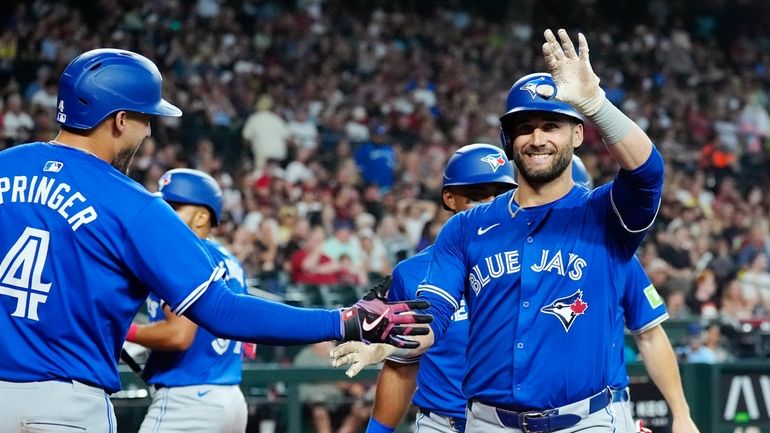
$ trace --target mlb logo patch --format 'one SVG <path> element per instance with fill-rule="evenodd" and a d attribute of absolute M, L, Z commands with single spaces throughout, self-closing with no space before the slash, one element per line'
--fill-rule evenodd
<path fill-rule="evenodd" d="M 502 153 L 494 153 L 496 154 L 491 154 L 481 158 L 481 161 L 488 163 L 494 172 L 500 167 L 502 167 L 506 162 L 505 158 L 503 157 Z"/>
<path fill-rule="evenodd" d="M 58 161 L 47 161 L 44 166 L 43 171 L 46 172 L 53 172 L 58 173 L 63 167 L 63 163 Z"/>

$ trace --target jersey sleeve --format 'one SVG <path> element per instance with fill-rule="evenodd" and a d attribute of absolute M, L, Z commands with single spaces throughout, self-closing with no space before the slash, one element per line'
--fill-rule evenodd
<path fill-rule="evenodd" d="M 205 245 L 179 218 L 171 208 L 159 198 L 155 198 L 139 211 L 126 228 L 123 254 L 125 263 L 138 280 L 170 305 L 175 314 L 181 314 L 206 291 L 211 283 L 221 278 L 225 270 L 216 266 Z"/>
<path fill-rule="evenodd" d="M 628 257 L 635 252 L 647 232 L 654 222 L 661 204 L 664 175 L 664 166 L 662 158 L 657 149 L 653 146 L 651 155 L 646 162 L 633 171 L 629 171 L 621 169 L 615 179 L 610 185 L 608 197 L 610 203 L 609 220 L 617 246 L 624 256 Z"/>
<path fill-rule="evenodd" d="M 450 218 L 444 226 L 438 235 L 428 267 L 426 277 L 418 287 L 417 292 L 418 299 L 428 300 L 432 306 L 426 311 L 433 316 L 434 320 L 430 325 L 434 333 L 435 342 L 439 339 L 446 329 L 451 321 L 451 317 L 458 308 L 463 295 L 467 270 L 465 255 L 465 213 L 460 213 Z"/>
<path fill-rule="evenodd" d="M 406 297 L 406 282 L 404 272 L 404 267 L 401 261 L 394 269 L 392 273 L 392 281 L 387 294 L 388 301 L 398 301 L 409 300 Z"/>
<path fill-rule="evenodd" d="M 659 324 L 669 317 L 663 300 L 646 274 L 638 259 L 634 257 L 630 263 L 624 293 L 622 305 L 624 312 L 626 326 L 633 334 L 639 334 Z"/>

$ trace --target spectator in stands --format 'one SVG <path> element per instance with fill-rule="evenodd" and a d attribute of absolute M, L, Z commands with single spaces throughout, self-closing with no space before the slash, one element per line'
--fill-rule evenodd
<path fill-rule="evenodd" d="M 5 140 L 11 143 L 15 143 L 26 142 L 30 138 L 34 128 L 34 123 L 32 118 L 27 112 L 23 110 L 22 99 L 18 93 L 12 93 L 6 98 L 5 105 L 5 111 L 3 115 L 3 133 Z"/>
<path fill-rule="evenodd" d="M 758 303 L 761 307 L 765 315 L 770 315 L 770 274 L 768 271 L 768 257 L 761 251 L 756 251 L 749 260 L 747 267 L 744 271 L 740 273 L 740 279 L 744 295 L 749 301 Z"/>
<path fill-rule="evenodd" d="M 362 256 L 362 264 L 363 270 L 367 275 L 369 281 L 378 281 L 392 272 L 392 265 L 387 252 L 382 242 L 374 233 L 371 228 L 365 227 L 358 231 L 358 236 L 361 242 Z"/>
<path fill-rule="evenodd" d="M 259 98 L 256 107 L 256 111 L 247 118 L 242 131 L 242 137 L 249 145 L 253 154 L 255 170 L 261 170 L 269 158 L 284 161 L 288 156 L 288 146 L 287 141 L 291 135 L 286 122 L 278 115 L 271 111 L 273 104 L 272 98 L 266 94 Z"/>
<path fill-rule="evenodd" d="M 704 347 L 708 348 L 714 355 L 715 363 L 722 363 L 734 361 L 734 357 L 724 346 L 724 342 L 722 338 L 721 328 L 718 322 L 711 322 L 706 328 L 704 340 Z"/>
<path fill-rule="evenodd" d="M 691 312 L 704 318 L 711 319 L 718 316 L 717 293 L 717 286 L 714 274 L 711 270 L 706 269 L 699 273 L 695 279 L 694 287 L 691 293 L 686 299 L 686 303 Z"/>
<path fill-rule="evenodd" d="M 378 125 L 373 130 L 372 141 L 361 144 L 355 149 L 355 161 L 364 182 L 378 185 L 381 190 L 390 190 L 394 182 L 394 172 L 397 163 L 394 149 L 387 136 L 388 128 L 383 125 Z"/>
<path fill-rule="evenodd" d="M 337 274 L 339 267 L 337 263 L 330 257 L 321 250 L 325 239 L 325 232 L 322 227 L 318 226 L 312 228 L 305 243 L 302 248 L 297 251 L 292 255 L 290 260 L 291 268 L 291 281 L 298 284 L 314 285 L 333 284 L 337 284 Z"/>
<path fill-rule="evenodd" d="M 760 307 L 758 296 L 753 296 L 753 300 L 744 295 L 744 290 L 742 286 L 741 279 L 734 278 L 727 282 L 723 291 L 721 302 L 720 314 L 724 319 L 732 322 L 748 320 L 755 316 L 755 311 Z"/>
<path fill-rule="evenodd" d="M 703 363 L 712 364 L 717 362 L 716 355 L 711 348 L 704 344 L 705 338 L 702 326 L 696 323 L 688 325 L 688 334 L 686 338 L 687 345 L 680 349 L 681 353 L 686 361 L 692 363 Z"/>
<path fill-rule="evenodd" d="M 334 224 L 334 235 L 324 241 L 322 251 L 334 260 L 340 260 L 342 255 L 346 255 L 350 258 L 353 265 L 360 269 L 362 266 L 363 256 L 360 242 L 354 231 L 354 227 L 353 223 L 345 219 L 339 219 Z"/>

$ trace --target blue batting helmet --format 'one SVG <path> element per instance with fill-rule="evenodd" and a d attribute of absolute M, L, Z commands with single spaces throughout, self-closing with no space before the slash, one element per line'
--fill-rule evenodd
<path fill-rule="evenodd" d="M 182 115 L 182 111 L 162 98 L 161 75 L 156 65 L 145 57 L 130 51 L 114 49 L 97 49 L 83 53 L 70 62 L 60 77 L 56 121 L 66 127 L 82 130 L 87 130 L 96 126 L 111 114 L 121 110 L 153 115 L 178 117 Z"/>
<path fill-rule="evenodd" d="M 590 190 L 594 189 L 593 188 L 593 181 L 592 177 L 588 172 L 582 160 L 579 156 L 573 154 L 572 159 L 572 175 L 573 181 L 577 184 Z"/>
<path fill-rule="evenodd" d="M 222 208 L 222 191 L 214 178 L 201 171 L 183 168 L 169 170 L 163 174 L 158 182 L 159 188 L 157 195 L 163 198 L 167 202 L 205 206 L 212 214 L 213 218 L 212 224 L 217 225 L 220 220 Z"/>
<path fill-rule="evenodd" d="M 572 106 L 555 98 L 558 89 L 551 75 L 547 73 L 534 73 L 521 78 L 513 84 L 508 94 L 506 104 L 506 112 L 500 117 L 501 127 L 501 140 L 507 156 L 511 158 L 513 133 L 511 120 L 517 113 L 539 111 L 563 114 L 583 123 L 584 119 Z"/>
<path fill-rule="evenodd" d="M 572 178 L 575 184 L 579 185 L 588 189 L 591 190 L 593 189 L 593 180 L 591 176 L 588 172 L 582 160 L 579 156 L 573 154 L 572 159 Z M 512 164 L 513 168 L 513 175 L 515 179 L 517 171 L 515 164 Z"/>
<path fill-rule="evenodd" d="M 477 143 L 464 146 L 457 150 L 448 161 L 443 176 L 443 187 L 471 185 L 493 183 L 508 184 L 512 187 L 516 186 L 512 163 L 508 159 L 499 147 L 488 144 Z"/>

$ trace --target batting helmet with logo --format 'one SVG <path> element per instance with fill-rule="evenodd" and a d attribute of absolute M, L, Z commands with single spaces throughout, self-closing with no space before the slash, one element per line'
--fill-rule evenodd
<path fill-rule="evenodd" d="M 163 198 L 165 201 L 175 203 L 199 205 L 206 207 L 212 214 L 213 219 L 212 224 L 217 225 L 220 220 L 222 208 L 222 191 L 214 178 L 203 172 L 197 170 L 182 168 L 170 170 L 163 174 L 158 182 L 159 188 L 157 195 Z"/>
<path fill-rule="evenodd" d="M 56 121 L 67 127 L 86 131 L 96 126 L 111 114 L 122 110 L 146 114 L 177 117 L 182 116 L 182 111 L 162 98 L 161 75 L 156 65 L 145 57 L 130 51 L 114 49 L 97 49 L 83 53 L 70 62 L 60 77 Z"/>
<path fill-rule="evenodd" d="M 537 111 L 542 112 L 558 113 L 572 118 L 583 124 L 584 119 L 572 106 L 557 99 L 557 87 L 549 73 L 534 73 L 521 78 L 514 83 L 507 96 L 506 111 L 500 118 L 501 126 L 501 141 L 507 156 L 511 157 L 512 149 L 513 129 L 514 125 L 512 121 L 516 114 L 520 113 Z"/>
<path fill-rule="evenodd" d="M 593 181 L 592 177 L 588 172 L 582 160 L 579 156 L 573 154 L 572 159 L 572 176 L 573 180 L 576 184 L 591 190 L 593 189 Z"/>
<path fill-rule="evenodd" d="M 443 187 L 494 183 L 507 184 L 512 186 L 516 185 L 512 164 L 499 147 L 488 144 L 477 143 L 464 146 L 457 150 L 449 160 L 444 171 L 443 180 Z"/>

